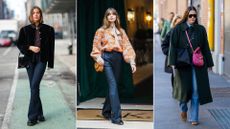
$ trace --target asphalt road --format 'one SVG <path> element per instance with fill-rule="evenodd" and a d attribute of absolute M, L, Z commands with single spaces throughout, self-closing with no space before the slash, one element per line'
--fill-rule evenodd
<path fill-rule="evenodd" d="M 17 62 L 18 49 L 14 46 L 12 47 L 0 47 L 0 127 L 1 127 L 3 119 L 7 105 L 10 92 L 14 76 L 15 72 L 15 70 Z"/>

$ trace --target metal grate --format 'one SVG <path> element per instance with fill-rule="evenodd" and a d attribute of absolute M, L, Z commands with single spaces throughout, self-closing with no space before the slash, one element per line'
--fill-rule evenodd
<path fill-rule="evenodd" d="M 211 114 L 215 119 L 222 129 L 230 129 L 230 109 L 209 109 L 209 111 Z"/>

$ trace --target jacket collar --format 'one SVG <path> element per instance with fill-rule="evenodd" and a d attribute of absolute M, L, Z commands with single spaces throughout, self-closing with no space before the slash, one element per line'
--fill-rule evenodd
<path fill-rule="evenodd" d="M 185 31 L 189 28 L 189 27 L 186 22 L 182 23 L 181 22 L 182 30 Z M 196 30 L 198 26 L 199 25 L 195 24 L 190 27 L 193 27 L 194 30 Z"/>
<path fill-rule="evenodd" d="M 109 28 L 104 30 L 110 35 L 115 38 L 116 37 L 115 34 L 118 36 L 122 35 L 121 34 L 121 33 L 116 27 L 114 28 Z M 114 29 L 114 30 L 113 31 L 113 29 Z"/>
<path fill-rule="evenodd" d="M 30 24 L 30 27 L 34 29 L 36 29 L 36 28 L 35 24 Z M 38 29 L 39 29 L 44 25 L 42 23 L 38 25 Z"/>
<path fill-rule="evenodd" d="M 186 31 L 189 27 L 185 21 L 183 24 L 182 22 L 182 26 L 181 24 L 182 27 L 182 30 L 185 31 Z"/>

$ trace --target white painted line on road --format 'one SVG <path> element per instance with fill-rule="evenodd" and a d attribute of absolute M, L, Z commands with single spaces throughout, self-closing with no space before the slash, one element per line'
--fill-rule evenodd
<path fill-rule="evenodd" d="M 9 53 L 12 48 L 13 47 L 8 47 L 10 48 L 7 48 L 3 54 L 3 56 L 5 56 Z"/>
<path fill-rule="evenodd" d="M 12 111 L 13 104 L 15 96 L 16 89 L 18 78 L 18 70 L 16 65 L 15 70 L 15 72 L 13 81 L 11 89 L 10 94 L 8 101 L 7 107 L 5 113 L 5 114 L 2 125 L 1 129 L 9 129 L 10 119 Z"/>
<path fill-rule="evenodd" d="M 0 119 L 4 117 L 4 114 L 0 114 Z"/>

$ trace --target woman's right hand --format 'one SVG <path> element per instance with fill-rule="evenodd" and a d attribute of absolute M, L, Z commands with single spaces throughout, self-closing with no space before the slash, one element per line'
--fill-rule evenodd
<path fill-rule="evenodd" d="M 132 73 L 135 73 L 136 71 L 136 65 L 134 64 L 130 64 L 132 71 Z"/>
<path fill-rule="evenodd" d="M 36 46 L 29 46 L 29 50 L 30 50 L 35 53 L 36 53 L 40 52 L 40 48 Z"/>
<path fill-rule="evenodd" d="M 176 75 L 175 66 L 173 65 L 171 65 L 173 77 L 177 76 Z"/>
<path fill-rule="evenodd" d="M 96 62 L 100 65 L 104 65 L 104 60 L 100 57 L 98 58 L 97 58 Z"/>

